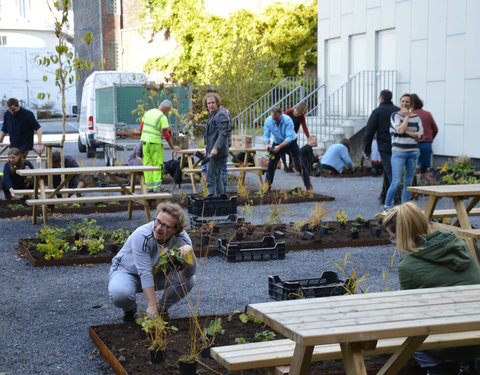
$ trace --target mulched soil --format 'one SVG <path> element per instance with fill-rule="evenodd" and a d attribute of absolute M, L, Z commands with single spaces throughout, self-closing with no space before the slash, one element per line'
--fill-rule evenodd
<path fill-rule="evenodd" d="M 330 178 L 349 178 L 364 177 L 368 177 L 372 176 L 372 168 L 370 167 L 357 167 L 352 170 L 353 169 L 344 169 L 342 173 L 343 174 L 333 174 L 326 170 L 322 170 L 318 173 L 317 173 L 313 175 L 318 177 L 318 176 Z"/>
<path fill-rule="evenodd" d="M 178 332 L 170 334 L 172 341 L 167 348 L 167 360 L 162 364 L 152 364 L 148 350 L 149 345 L 146 339 L 146 335 L 137 324 L 131 323 L 95 326 L 91 328 L 98 336 L 121 364 L 128 374 L 156 375 L 161 374 L 179 374 L 177 361 L 187 352 L 189 337 L 189 326 L 188 319 L 174 319 L 170 322 L 178 328 Z M 257 324 L 250 321 L 245 324 L 240 321 L 237 316 L 233 316 L 230 323 L 226 317 L 222 318 L 222 325 L 225 330 L 225 334 L 216 336 L 215 346 L 235 345 L 235 338 L 240 337 L 250 342 L 256 342 L 255 333 L 269 329 L 262 324 Z M 344 374 L 343 360 L 334 360 L 311 364 L 310 374 L 316 375 L 325 374 Z M 202 364 L 198 364 L 197 374 L 203 375 L 219 373 L 224 374 L 229 373 L 213 359 L 200 358 L 201 362 L 216 372 L 210 370 Z M 379 369 L 386 361 L 389 356 L 366 357 L 366 366 L 370 369 Z M 406 375 L 422 374 L 411 359 L 406 368 L 399 374 Z M 265 375 L 265 369 L 243 371 L 243 375 Z M 200 319 L 201 327 L 206 327 L 210 319 Z M 276 340 L 285 338 L 277 334 Z M 231 374 L 241 374 L 241 372 L 231 372 Z M 368 374 L 376 372 L 373 370 Z"/>

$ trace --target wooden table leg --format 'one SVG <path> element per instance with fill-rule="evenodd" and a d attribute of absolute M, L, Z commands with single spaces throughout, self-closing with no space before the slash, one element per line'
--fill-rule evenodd
<path fill-rule="evenodd" d="M 137 172 L 133 172 L 131 173 L 130 182 L 130 190 L 132 193 L 132 195 L 135 191 L 136 173 Z M 132 219 L 133 206 L 134 202 L 133 201 L 129 201 L 128 204 L 127 219 L 130 220 Z"/>
<path fill-rule="evenodd" d="M 472 209 L 477 205 L 480 200 L 480 196 L 474 196 L 466 207 L 466 211 L 468 215 Z M 452 223 L 452 225 L 457 226 L 459 223 L 458 216 Z"/>
<path fill-rule="evenodd" d="M 467 208 L 466 208 L 462 199 L 457 197 L 453 198 L 454 203 L 457 213 L 457 219 L 462 229 L 472 229 L 468 214 Z M 471 238 L 467 238 L 465 241 L 470 250 L 479 264 L 480 264 L 480 257 L 479 257 L 477 245 L 475 240 Z M 470 211 L 471 209 L 474 207 L 470 207 Z M 475 203 L 473 206 L 477 204 Z"/>
<path fill-rule="evenodd" d="M 261 167 L 256 151 L 252 151 L 252 156 L 254 160 L 254 166 L 257 167 Z M 262 175 L 262 171 L 257 171 L 257 175 L 260 189 L 260 191 L 263 191 L 263 184 Z"/>
<path fill-rule="evenodd" d="M 147 222 L 151 221 L 150 207 L 147 199 L 143 200 L 145 215 L 146 213 Z M 141 174 L 140 175 L 140 182 L 141 190 L 142 194 L 147 194 L 147 191 L 145 183 L 145 178 L 143 173 Z"/>
<path fill-rule="evenodd" d="M 46 154 L 47 164 L 46 168 L 52 168 L 52 146 L 46 146 Z M 50 175 L 48 177 L 48 185 L 49 187 L 53 187 L 53 177 L 54 176 Z"/>
<path fill-rule="evenodd" d="M 39 176 L 34 176 L 34 200 L 37 200 L 38 198 L 38 187 Z M 35 204 L 32 209 L 32 224 L 36 224 L 37 218 L 37 207 Z"/>
<path fill-rule="evenodd" d="M 380 370 L 376 375 L 393 375 L 397 374 L 400 370 L 406 363 L 411 357 L 418 348 L 428 336 L 424 336 L 408 337 L 401 346 L 390 358 Z"/>
<path fill-rule="evenodd" d="M 195 179 L 195 175 L 193 173 L 189 173 L 194 194 L 197 194 L 198 192 Z M 188 154 L 186 156 L 189 169 L 193 169 L 194 167 L 192 157 L 192 155 Z M 201 177 L 201 174 L 200 175 Z"/>
<path fill-rule="evenodd" d="M 347 375 L 365 375 L 367 374 L 365 365 L 362 353 L 362 343 L 340 343 L 345 369 Z"/>
<path fill-rule="evenodd" d="M 290 370 L 290 375 L 307 375 L 310 365 L 313 352 L 314 346 L 305 346 L 297 343 L 295 347 Z"/>
<path fill-rule="evenodd" d="M 431 221 L 432 219 L 435 208 L 438 201 L 438 197 L 433 195 L 430 195 L 424 212 L 428 219 L 428 221 Z"/>
<path fill-rule="evenodd" d="M 43 178 L 41 178 L 39 182 L 40 184 L 40 195 L 41 199 L 46 199 L 45 187 L 45 183 Z M 48 209 L 47 205 L 42 205 L 42 213 L 45 225 L 48 225 Z"/>

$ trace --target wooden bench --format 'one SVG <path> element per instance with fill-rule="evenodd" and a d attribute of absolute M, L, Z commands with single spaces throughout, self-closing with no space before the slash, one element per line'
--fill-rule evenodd
<path fill-rule="evenodd" d="M 252 172 L 261 171 L 263 172 L 267 170 L 267 168 L 261 167 L 227 167 L 227 171 L 230 172 Z M 183 172 L 187 174 L 201 174 L 201 169 L 199 168 L 186 168 L 182 170 L 184 171 Z"/>
<path fill-rule="evenodd" d="M 454 209 L 441 209 L 439 210 L 435 210 L 432 217 L 435 218 L 449 218 L 456 217 L 458 212 Z M 480 208 L 474 208 L 467 214 L 470 216 L 480 216 Z"/>
<path fill-rule="evenodd" d="M 30 199 L 26 201 L 27 205 L 33 206 L 46 205 L 62 204 L 83 203 L 91 203 L 113 201 L 139 201 L 172 198 L 172 195 L 168 193 L 148 193 L 146 194 L 135 194 L 133 195 L 129 194 L 121 195 L 99 196 L 81 197 L 71 198 L 73 197 L 65 198 L 56 198 L 34 199 Z"/>
<path fill-rule="evenodd" d="M 101 192 L 107 193 L 116 192 L 120 192 L 122 189 L 118 186 L 114 186 L 110 187 L 92 187 L 77 189 L 79 188 L 65 188 L 61 190 L 61 194 L 77 194 Z M 14 194 L 19 195 L 30 196 L 34 195 L 34 189 L 21 189 L 15 190 L 14 188 Z M 49 194 L 55 192 L 55 189 L 45 189 L 45 193 Z M 135 190 L 141 190 L 141 185 L 135 186 Z"/>
<path fill-rule="evenodd" d="M 237 371 L 253 369 L 266 368 L 269 374 L 281 375 L 288 374 L 289 370 L 289 365 L 292 360 L 295 347 L 295 342 L 287 339 L 246 344 L 217 347 L 211 349 L 211 356 L 230 371 Z M 431 335 L 420 345 L 419 350 L 426 350 L 453 347 L 476 345 L 480 344 L 480 331 L 471 331 L 468 332 Z M 312 362 L 317 362 L 329 360 L 342 359 L 342 354 L 341 349 L 339 344 L 330 344 L 328 345 L 319 345 L 315 346 L 312 357 Z M 365 356 L 389 354 L 393 353 L 402 345 L 405 340 L 404 338 L 378 340 L 377 344 L 375 348 L 368 348 L 363 351 Z"/>
<path fill-rule="evenodd" d="M 429 225 L 431 225 L 432 230 L 437 230 L 443 232 L 448 232 L 457 234 L 460 238 L 466 239 L 470 238 L 476 240 L 476 241 L 480 241 L 480 229 L 463 229 L 463 228 L 441 223 L 433 222 Z"/>

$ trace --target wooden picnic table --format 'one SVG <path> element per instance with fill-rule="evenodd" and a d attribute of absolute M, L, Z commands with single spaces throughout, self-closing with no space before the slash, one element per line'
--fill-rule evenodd
<path fill-rule="evenodd" d="M 97 202 L 119 200 L 128 201 L 128 209 L 127 218 L 131 220 L 132 216 L 133 204 L 135 200 L 142 200 L 147 221 L 151 221 L 150 208 L 148 202 L 149 199 L 160 199 L 171 198 L 171 194 L 162 193 L 148 194 L 146 186 L 143 172 L 159 170 L 160 168 L 153 166 L 101 166 L 98 167 L 60 168 L 44 169 L 30 169 L 18 170 L 17 173 L 22 176 L 34 178 L 34 190 L 33 199 L 27 201 L 28 204 L 33 206 L 33 213 L 32 222 L 36 225 L 37 217 L 37 206 L 42 205 L 42 212 L 45 224 L 48 224 L 48 213 L 47 206 L 51 204 Z M 111 180 L 117 184 L 122 195 L 70 198 L 56 199 L 56 194 L 62 194 L 62 190 L 67 189 L 70 181 L 76 175 L 94 174 L 105 173 Z M 65 178 L 58 187 L 51 192 L 47 197 L 45 187 L 45 179 L 55 175 L 64 175 Z M 127 173 L 130 177 L 130 186 L 126 186 L 114 175 L 117 173 Z M 137 174 L 140 178 L 140 194 L 135 193 L 136 186 L 135 183 Z M 75 191 L 78 195 L 83 192 L 89 192 L 88 188 L 83 189 L 76 188 Z M 99 187 L 95 192 L 103 192 Z"/>
<path fill-rule="evenodd" d="M 229 148 L 229 153 L 234 159 L 237 166 L 233 168 L 227 168 L 227 170 L 240 172 L 240 181 L 243 183 L 247 172 L 251 172 L 257 175 L 260 188 L 263 184 L 262 175 L 265 168 L 262 168 L 258 157 L 257 152 L 265 151 L 265 148 Z M 198 159 L 195 163 L 193 159 L 195 153 L 200 152 L 205 152 L 205 149 L 201 148 L 197 148 L 193 149 L 183 149 L 175 152 L 181 155 L 180 166 L 190 177 L 194 193 L 198 193 L 195 176 L 201 174 L 200 161 Z M 244 158 L 241 160 L 236 157 L 236 153 L 245 153 Z M 253 160 L 254 166 L 250 167 L 248 161 L 251 154 Z M 188 169 L 183 168 L 185 158 L 187 159 Z"/>
<path fill-rule="evenodd" d="M 377 374 L 396 374 L 430 334 L 439 334 L 471 331 L 480 329 L 480 285 L 420 289 L 317 298 L 276 302 L 253 304 L 247 306 L 247 313 L 251 314 L 278 332 L 296 343 L 289 375 L 307 375 L 315 345 L 332 344 L 340 344 L 347 375 L 367 375 L 362 350 L 372 350 L 379 339 L 405 338 L 402 345 L 398 348 Z"/>
<path fill-rule="evenodd" d="M 408 187 L 408 191 L 428 196 L 427 204 L 424 213 L 430 221 L 434 215 L 436 206 L 440 198 L 448 198 L 452 199 L 455 207 L 457 219 L 453 224 L 455 225 L 459 224 L 461 229 L 466 230 L 471 230 L 472 228 L 469 217 L 469 213 L 473 210 L 480 200 L 480 184 L 467 184 L 463 185 L 445 185 L 423 186 L 414 186 Z M 466 241 L 470 249 L 478 260 L 476 241 L 469 237 Z M 466 206 L 465 201 L 471 199 Z"/>

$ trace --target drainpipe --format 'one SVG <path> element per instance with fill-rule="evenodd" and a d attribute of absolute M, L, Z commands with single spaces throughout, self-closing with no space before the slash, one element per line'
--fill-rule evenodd
<path fill-rule="evenodd" d="M 102 0 L 98 0 L 99 8 L 99 22 L 100 50 L 100 58 L 102 62 L 102 65 L 104 62 L 103 43 L 103 31 L 102 12 Z M 104 67 L 101 69 L 105 70 Z"/>

